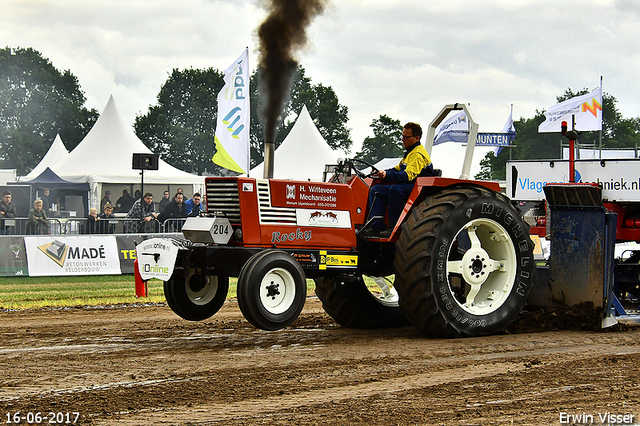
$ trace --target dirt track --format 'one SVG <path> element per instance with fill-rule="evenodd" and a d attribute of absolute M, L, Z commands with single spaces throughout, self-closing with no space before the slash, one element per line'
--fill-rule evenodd
<path fill-rule="evenodd" d="M 102 425 L 113 424 L 243 424 L 512 425 L 589 424 L 585 422 L 560 423 L 563 415 L 593 415 L 593 424 L 604 424 L 599 417 L 607 414 L 635 416 L 629 424 L 640 424 L 640 330 L 609 332 L 571 331 L 549 331 L 452 340 L 426 339 L 411 327 L 382 330 L 356 330 L 339 327 L 323 312 L 317 299 L 309 299 L 301 316 L 292 327 L 274 333 L 255 330 L 242 317 L 235 301 L 227 302 L 220 313 L 205 322 L 193 323 L 178 318 L 167 306 L 153 306 L 98 309 L 44 310 L 0 313 L 0 422 L 7 423 L 7 413 L 43 412 L 43 423 L 48 423 L 51 413 L 80 412 L 78 423 Z"/>

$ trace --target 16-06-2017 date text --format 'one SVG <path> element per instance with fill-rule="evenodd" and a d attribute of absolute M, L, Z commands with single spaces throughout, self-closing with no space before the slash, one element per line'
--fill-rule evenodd
<path fill-rule="evenodd" d="M 5 424 L 75 424 L 78 420 L 80 416 L 80 412 L 23 412 L 17 411 L 12 413 L 10 412 L 5 413 Z"/>

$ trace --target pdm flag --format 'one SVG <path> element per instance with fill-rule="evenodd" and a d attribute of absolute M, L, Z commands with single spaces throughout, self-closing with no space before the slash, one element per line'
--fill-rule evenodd
<path fill-rule="evenodd" d="M 575 131 L 602 131 L 602 86 L 591 93 L 569 99 L 551 107 L 545 112 L 546 120 L 539 127 L 539 132 L 561 132 L 561 125 L 562 121 L 567 121 L 568 130 L 572 130 L 572 116 L 575 116 Z"/>
<path fill-rule="evenodd" d="M 468 127 L 468 122 L 465 111 L 461 111 L 444 121 L 436 128 L 433 146 L 446 142 L 454 142 L 463 143 L 467 142 L 469 130 Z"/>
<path fill-rule="evenodd" d="M 241 173 L 247 173 L 249 169 L 249 150 L 250 144 L 249 140 L 250 120 L 249 79 L 248 47 L 243 53 L 230 67 L 225 70 L 225 85 L 218 95 L 218 114 L 214 141 L 215 141 L 216 152 L 212 158 L 213 162 L 228 169 Z"/>

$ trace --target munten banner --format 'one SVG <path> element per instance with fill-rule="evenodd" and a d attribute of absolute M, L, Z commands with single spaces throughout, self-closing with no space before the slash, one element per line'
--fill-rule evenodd
<path fill-rule="evenodd" d="M 545 113 L 546 120 L 540 125 L 538 130 L 540 133 L 547 132 L 561 132 L 561 125 L 562 121 L 567 121 L 568 129 L 572 130 L 572 118 L 575 117 L 575 131 L 602 131 L 602 85 L 601 87 L 588 94 L 572 98 L 551 107 Z"/>
<path fill-rule="evenodd" d="M 243 53 L 230 67 L 225 70 L 225 85 L 218 95 L 218 113 L 215 137 L 216 152 L 211 161 L 221 166 L 240 173 L 247 173 L 249 169 L 249 162 L 250 144 L 249 140 L 250 120 L 249 79 L 248 47 Z"/>

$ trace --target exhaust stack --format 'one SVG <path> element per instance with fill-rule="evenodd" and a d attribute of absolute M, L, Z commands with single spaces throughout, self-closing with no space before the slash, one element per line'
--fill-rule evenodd
<path fill-rule="evenodd" d="M 275 146 L 275 142 L 265 142 L 264 162 L 264 166 L 263 177 L 266 179 L 272 179 L 274 174 L 274 160 Z"/>

